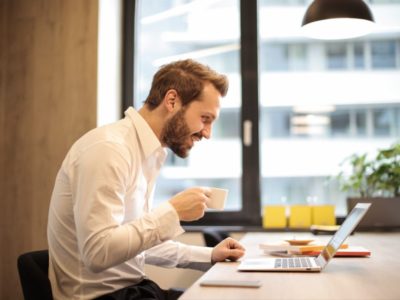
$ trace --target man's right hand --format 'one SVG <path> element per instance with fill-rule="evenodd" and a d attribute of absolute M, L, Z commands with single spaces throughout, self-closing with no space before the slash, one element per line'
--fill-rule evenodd
<path fill-rule="evenodd" d="M 205 187 L 196 187 L 194 188 L 190 188 L 177 194 L 172 198 L 169 201 L 176 210 L 181 221 L 192 221 L 197 220 L 203 217 L 205 212 L 206 207 L 206 201 L 208 200 L 211 193 L 211 190 Z"/>

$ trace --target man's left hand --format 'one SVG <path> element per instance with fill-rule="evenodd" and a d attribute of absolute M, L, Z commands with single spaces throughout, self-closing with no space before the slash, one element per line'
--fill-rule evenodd
<path fill-rule="evenodd" d="M 235 261 L 244 255 L 245 251 L 245 248 L 237 241 L 232 238 L 228 237 L 215 246 L 212 252 L 212 263 L 224 261 L 227 259 L 233 261 Z"/>

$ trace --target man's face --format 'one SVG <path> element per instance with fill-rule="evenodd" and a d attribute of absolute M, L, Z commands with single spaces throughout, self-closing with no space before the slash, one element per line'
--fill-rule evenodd
<path fill-rule="evenodd" d="M 162 143 L 171 149 L 177 156 L 184 158 L 188 156 L 190 150 L 196 141 L 200 141 L 204 137 L 208 139 L 211 137 L 211 133 L 213 122 L 219 117 L 220 103 L 220 93 L 210 84 L 206 84 L 200 97 L 200 98 L 193 101 L 186 106 L 181 108 L 166 122 L 161 135 L 161 139 Z"/>

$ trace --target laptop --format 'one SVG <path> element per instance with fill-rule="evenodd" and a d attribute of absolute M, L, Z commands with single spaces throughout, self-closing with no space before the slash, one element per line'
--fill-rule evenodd
<path fill-rule="evenodd" d="M 333 258 L 337 251 L 348 236 L 352 233 L 371 205 L 370 203 L 358 203 L 352 210 L 343 223 L 325 247 L 317 257 L 309 257 L 305 256 L 301 257 L 261 258 L 253 258 L 245 259 L 239 264 L 238 269 L 240 271 L 281 271 L 290 272 L 294 271 L 309 272 L 320 272 L 329 262 Z"/>

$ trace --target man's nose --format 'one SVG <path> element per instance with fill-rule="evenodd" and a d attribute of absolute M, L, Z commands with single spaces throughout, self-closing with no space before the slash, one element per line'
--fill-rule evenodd
<path fill-rule="evenodd" d="M 211 125 L 206 125 L 202 130 L 201 132 L 202 136 L 206 138 L 206 139 L 210 139 L 211 135 L 212 128 Z"/>

